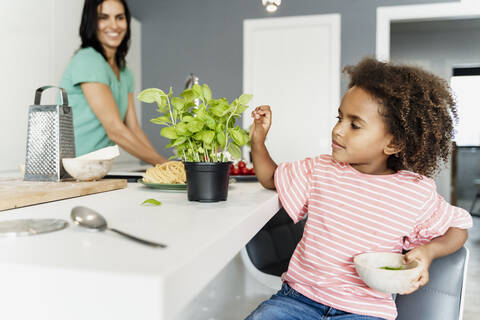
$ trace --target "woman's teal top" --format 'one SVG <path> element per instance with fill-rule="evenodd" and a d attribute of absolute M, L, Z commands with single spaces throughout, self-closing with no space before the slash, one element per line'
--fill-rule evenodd
<path fill-rule="evenodd" d="M 120 71 L 119 80 L 116 76 L 113 70 L 102 55 L 93 48 L 89 47 L 78 51 L 71 60 L 64 73 L 61 81 L 60 86 L 67 91 L 69 104 L 72 108 L 73 112 L 73 119 L 76 150 L 76 155 L 79 156 L 114 144 L 107 135 L 105 130 L 89 105 L 81 88 L 80 84 L 87 82 L 96 82 L 108 85 L 112 93 L 118 107 L 123 122 L 124 120 L 128 105 L 128 94 L 134 91 L 134 81 L 132 72 L 126 67 Z"/>

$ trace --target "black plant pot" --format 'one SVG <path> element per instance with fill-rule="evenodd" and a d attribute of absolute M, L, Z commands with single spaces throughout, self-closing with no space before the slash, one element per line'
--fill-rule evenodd
<path fill-rule="evenodd" d="M 211 202 L 225 201 L 228 195 L 229 175 L 230 166 L 231 162 L 184 162 L 186 172 L 188 201 Z"/>

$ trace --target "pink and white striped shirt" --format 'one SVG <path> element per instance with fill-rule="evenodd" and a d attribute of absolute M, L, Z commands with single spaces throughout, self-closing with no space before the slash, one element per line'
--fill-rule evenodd
<path fill-rule="evenodd" d="M 449 227 L 468 228 L 472 227 L 472 219 L 467 211 L 450 205 L 438 194 L 433 180 L 405 170 L 389 175 L 373 175 L 363 174 L 347 164 L 336 162 L 329 154 L 279 165 L 275 173 L 275 184 L 281 203 L 295 223 L 299 221 L 308 214 L 303 236 L 295 250 L 287 271 L 281 276 L 291 287 L 311 299 L 323 304 L 348 312 L 395 320 L 397 314 L 396 307 L 391 295 L 379 292 L 366 286 L 355 271 L 353 257 L 359 253 L 379 251 L 401 252 L 426 243 L 433 238 L 444 234 Z"/>

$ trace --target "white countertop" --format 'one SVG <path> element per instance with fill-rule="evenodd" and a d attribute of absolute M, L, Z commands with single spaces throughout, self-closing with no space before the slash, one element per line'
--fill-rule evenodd
<path fill-rule="evenodd" d="M 231 184 L 227 201 L 212 203 L 188 202 L 185 192 L 170 193 L 148 188 L 132 182 L 124 189 L 0 212 L 0 221 L 21 218 L 60 218 L 70 222 L 69 228 L 51 233 L 17 238 L 0 238 L 0 319 L 117 319 L 170 319 L 196 295 L 238 252 L 279 209 L 278 197 L 275 192 L 262 188 L 259 183 L 237 183 Z M 104 215 L 110 226 L 143 238 L 167 244 L 169 248 L 159 249 L 145 246 L 109 232 L 92 232 L 71 224 L 70 211 L 76 205 L 88 206 Z M 157 207 L 139 205 L 148 198 L 160 200 L 163 204 Z M 79 302 L 92 304 L 90 309 L 78 308 Z"/>

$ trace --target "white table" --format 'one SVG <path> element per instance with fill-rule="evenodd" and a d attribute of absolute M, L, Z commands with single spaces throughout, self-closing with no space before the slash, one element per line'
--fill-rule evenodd
<path fill-rule="evenodd" d="M 187 202 L 186 193 L 169 193 L 147 188 L 139 184 L 131 184 L 125 189 L 0 212 L 0 221 L 19 218 L 61 218 L 70 222 L 70 211 L 74 206 L 81 205 L 95 209 L 106 217 L 110 226 L 151 240 L 168 244 L 168 249 L 157 249 L 142 245 L 109 232 L 102 233 L 89 231 L 72 224 L 66 229 L 47 234 L 13 238 L 0 238 L 0 319 L 73 320 L 113 319 L 117 320 L 138 319 L 146 320 L 172 319 L 239 251 L 279 209 L 278 197 L 274 191 L 265 190 L 256 182 L 231 184 L 227 201 L 214 203 Z M 148 198 L 154 198 L 164 203 L 158 207 L 148 207 L 139 205 Z"/>

